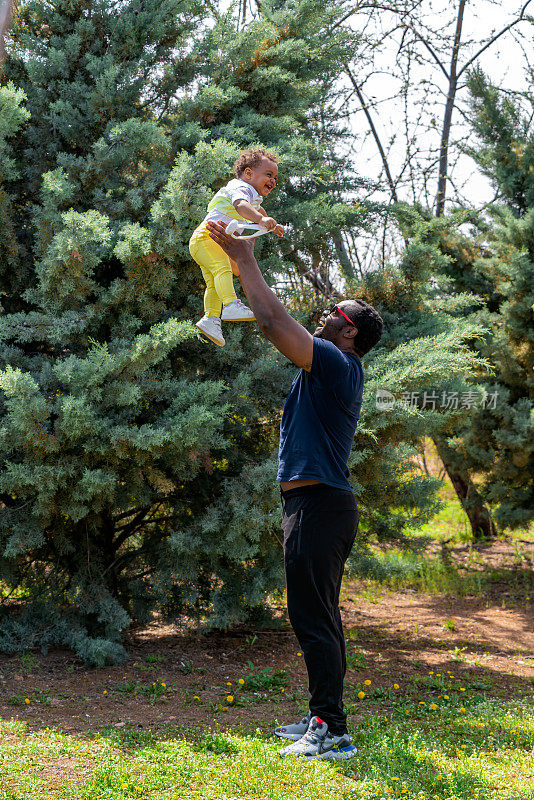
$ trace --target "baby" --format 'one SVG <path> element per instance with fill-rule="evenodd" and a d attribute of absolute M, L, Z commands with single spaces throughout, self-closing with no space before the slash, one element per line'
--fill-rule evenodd
<path fill-rule="evenodd" d="M 275 188 L 278 171 L 278 157 L 260 147 L 243 151 L 234 164 L 235 178 L 217 192 L 209 204 L 206 217 L 193 234 L 188 244 L 191 256 L 200 267 L 206 284 L 204 299 L 204 315 L 196 324 L 202 333 L 217 345 L 224 346 L 225 342 L 222 334 L 221 320 L 231 322 L 255 320 L 253 312 L 237 298 L 234 288 L 232 264 L 231 259 L 210 237 L 206 227 L 208 221 L 229 223 L 233 219 L 250 221 L 273 231 L 279 236 L 283 236 L 283 228 L 271 217 L 267 215 L 260 202 Z M 221 316 L 221 302 L 223 307 Z"/>

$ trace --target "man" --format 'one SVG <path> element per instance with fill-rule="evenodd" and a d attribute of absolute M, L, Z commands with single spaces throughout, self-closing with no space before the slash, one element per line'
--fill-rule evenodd
<path fill-rule="evenodd" d="M 294 741 L 279 753 L 309 758 L 350 758 L 357 752 L 348 733 L 342 697 L 346 667 L 344 638 L 339 607 L 339 595 L 344 566 L 355 539 L 359 514 L 349 478 L 348 460 L 360 411 L 364 378 L 360 358 L 378 342 L 382 333 L 383 321 L 374 308 L 361 300 L 345 300 L 324 312 L 313 336 L 287 313 L 283 305 L 263 279 L 249 242 L 236 240 L 225 234 L 223 223 L 207 223 L 210 235 L 237 264 L 237 273 L 260 329 L 279 351 L 301 369 L 294 381 L 284 407 L 280 435 L 278 479 L 282 492 L 284 545 L 288 614 L 304 656 L 309 678 L 309 712 L 301 722 L 275 729 L 275 735 Z"/>

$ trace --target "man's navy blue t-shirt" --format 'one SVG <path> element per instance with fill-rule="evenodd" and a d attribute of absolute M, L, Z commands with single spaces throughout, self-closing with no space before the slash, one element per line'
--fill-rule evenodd
<path fill-rule="evenodd" d="M 301 369 L 294 380 L 285 404 L 281 424 L 280 432 L 278 481 L 287 481 L 299 479 L 315 479 L 334 487 L 352 491 L 347 464 L 361 407 L 364 378 L 361 362 L 356 355 L 339 350 L 332 342 L 314 337 L 312 364 L 310 372 Z"/>

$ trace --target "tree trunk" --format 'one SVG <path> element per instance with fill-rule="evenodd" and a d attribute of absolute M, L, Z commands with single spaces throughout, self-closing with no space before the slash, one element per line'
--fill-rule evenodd
<path fill-rule="evenodd" d="M 460 466 L 458 456 L 442 437 L 435 437 L 434 442 L 445 469 L 452 483 L 458 497 L 470 521 L 474 541 L 491 538 L 496 535 L 496 529 L 491 517 L 490 513 L 466 469 Z M 444 214 L 448 176 L 448 154 L 452 117 L 456 98 L 458 75 L 458 59 L 466 0 L 460 0 L 458 8 L 457 22 L 449 75 L 449 84 L 442 131 L 440 152 L 438 185 L 435 216 L 439 217 Z"/>
<path fill-rule="evenodd" d="M 440 216 L 444 213 L 447 181 L 448 163 L 448 152 L 453 110 L 455 106 L 455 101 L 457 89 L 457 71 L 459 48 L 460 47 L 464 12 L 466 0 L 460 0 L 457 19 L 457 24 L 454 43 L 449 74 L 449 85 L 446 104 L 442 133 L 440 152 L 438 186 L 436 201 L 436 216 Z"/>
<path fill-rule="evenodd" d="M 355 272 L 340 231 L 339 231 L 333 235 L 333 241 L 337 256 L 339 260 L 342 273 L 347 280 L 354 280 L 355 276 Z"/>
<path fill-rule="evenodd" d="M 471 478 L 467 470 L 463 469 L 458 463 L 458 457 L 455 452 L 442 437 L 435 437 L 434 440 L 437 450 L 464 510 L 468 517 L 471 525 L 473 540 L 478 541 L 492 538 L 496 535 L 497 531 L 489 511 Z"/>

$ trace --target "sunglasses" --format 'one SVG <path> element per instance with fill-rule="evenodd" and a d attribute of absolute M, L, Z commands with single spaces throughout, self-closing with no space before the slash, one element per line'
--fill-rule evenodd
<path fill-rule="evenodd" d="M 329 310 L 328 315 L 332 314 L 336 311 L 344 317 L 351 326 L 357 327 L 353 321 L 340 309 L 338 305 L 334 305 L 330 311 Z"/>

